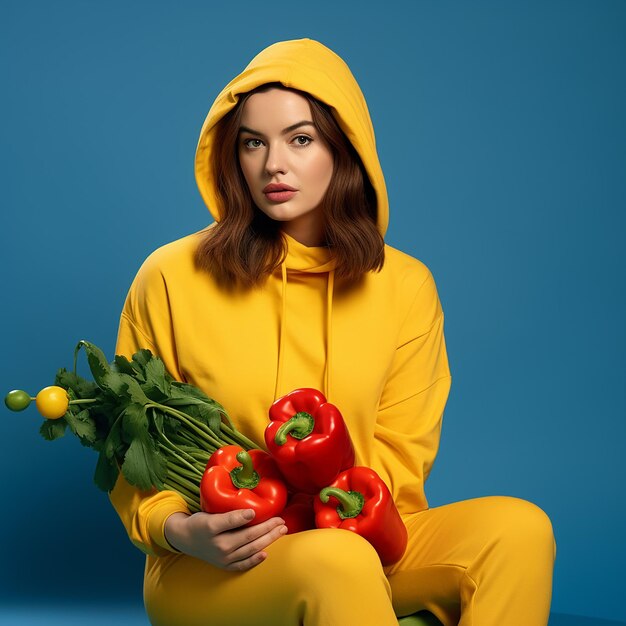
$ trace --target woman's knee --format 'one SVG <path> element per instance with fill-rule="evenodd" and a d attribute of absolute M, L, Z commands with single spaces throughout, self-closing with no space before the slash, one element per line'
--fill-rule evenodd
<path fill-rule="evenodd" d="M 282 537 L 276 544 L 276 549 L 280 548 L 281 565 L 285 576 L 292 576 L 300 580 L 319 581 L 319 579 L 344 581 L 346 577 L 385 577 L 378 554 L 369 542 L 354 532 L 341 529 L 318 529 Z"/>
<path fill-rule="evenodd" d="M 282 537 L 268 548 L 268 563 L 274 559 L 280 578 L 279 604 L 290 604 L 293 608 L 292 613 L 301 616 L 301 622 L 319 624 L 340 624 L 365 623 L 388 624 L 394 621 L 390 587 L 376 551 L 365 539 L 353 532 L 340 529 L 317 529 Z"/>
<path fill-rule="evenodd" d="M 519 546 L 527 546 L 531 548 L 545 548 L 553 553 L 553 559 L 556 554 L 556 545 L 552 523 L 549 517 L 542 508 L 531 502 L 520 498 L 507 496 L 495 496 L 490 499 L 494 508 L 493 515 L 499 522 L 499 527 L 498 531 L 502 540 L 511 542 Z"/>

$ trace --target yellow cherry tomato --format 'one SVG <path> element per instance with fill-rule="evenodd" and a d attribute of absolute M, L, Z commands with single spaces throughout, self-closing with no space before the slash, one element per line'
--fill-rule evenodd
<path fill-rule="evenodd" d="M 64 388 L 56 386 L 49 386 L 42 389 L 36 396 L 36 407 L 42 416 L 48 419 L 57 419 L 63 417 L 67 411 L 69 404 L 69 398 L 67 392 Z"/>

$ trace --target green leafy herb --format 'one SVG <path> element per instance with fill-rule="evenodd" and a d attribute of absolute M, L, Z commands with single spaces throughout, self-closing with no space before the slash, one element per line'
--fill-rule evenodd
<path fill-rule="evenodd" d="M 58 369 L 54 384 L 67 390 L 70 401 L 67 413 L 61 419 L 45 421 L 39 432 L 47 440 L 58 439 L 64 435 L 68 427 L 84 446 L 91 447 L 99 453 L 93 481 L 101 490 L 112 491 L 121 472 L 129 483 L 144 491 L 170 489 L 177 491 L 187 502 L 192 512 L 200 510 L 198 486 L 208 458 L 218 447 L 234 443 L 247 450 L 260 447 L 235 429 L 223 406 L 195 386 L 175 380 L 167 371 L 162 360 L 145 349 L 137 351 L 130 360 L 118 354 L 110 364 L 101 349 L 82 339 L 74 350 L 74 370 Z M 81 350 L 85 351 L 93 380 L 87 380 L 76 373 L 77 358 Z"/>
<path fill-rule="evenodd" d="M 83 444 L 89 446 L 95 442 L 96 438 L 96 427 L 94 419 L 90 415 L 88 409 L 84 409 L 75 414 L 71 410 L 67 412 L 64 418 L 70 428 L 75 435 L 77 435 Z"/>
<path fill-rule="evenodd" d="M 40 434 L 47 440 L 54 440 L 64 436 L 67 425 L 67 423 L 63 417 L 57 420 L 45 420 L 40 429 Z"/>

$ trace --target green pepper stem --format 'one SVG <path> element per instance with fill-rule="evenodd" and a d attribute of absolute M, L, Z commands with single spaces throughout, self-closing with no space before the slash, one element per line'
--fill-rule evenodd
<path fill-rule="evenodd" d="M 347 492 L 337 487 L 326 487 L 320 491 L 319 498 L 323 503 L 327 503 L 331 496 L 336 498 L 340 504 L 337 508 L 337 513 L 341 519 L 352 518 L 357 517 L 361 512 L 363 508 L 365 500 L 363 495 L 359 492 L 355 491 L 351 491 Z"/>
<path fill-rule="evenodd" d="M 284 445 L 287 440 L 287 435 L 291 434 L 292 437 L 299 440 L 303 439 L 310 434 L 313 430 L 315 423 L 313 416 L 306 412 L 298 412 L 292 417 L 278 428 L 274 440 L 277 445 Z"/>
<path fill-rule="evenodd" d="M 69 403 L 70 405 L 81 404 L 89 404 L 94 403 L 98 401 L 97 399 L 78 399 L 76 400 L 70 400 Z"/>
<path fill-rule="evenodd" d="M 248 452 L 244 450 L 236 454 L 236 458 L 242 465 L 233 469 L 230 473 L 231 479 L 235 487 L 242 489 L 254 489 L 260 481 L 260 476 L 255 470 L 250 456 Z"/>

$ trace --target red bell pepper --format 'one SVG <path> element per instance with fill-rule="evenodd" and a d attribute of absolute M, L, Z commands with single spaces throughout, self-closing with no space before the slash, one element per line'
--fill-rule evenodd
<path fill-rule="evenodd" d="M 292 534 L 316 528 L 315 523 L 314 503 L 313 505 L 314 496 L 303 493 L 296 493 L 289 499 L 285 508 L 280 515 L 285 521 L 288 530 L 287 534 Z"/>
<path fill-rule="evenodd" d="M 354 448 L 342 416 L 337 407 L 327 401 L 323 394 L 317 390 L 309 388 L 301 388 L 293 391 L 275 401 L 269 409 L 270 422 L 266 428 L 264 435 L 267 449 L 275 460 L 286 481 L 294 490 L 316 495 L 320 489 L 330 484 L 340 472 L 353 466 L 355 461 Z"/>
<path fill-rule="evenodd" d="M 321 491 L 314 501 L 316 525 L 319 528 L 341 528 L 355 532 L 370 542 L 376 550 L 383 565 L 390 565 L 400 560 L 406 548 L 408 535 L 406 528 L 395 505 L 389 489 L 375 471 L 367 467 L 358 466 L 342 472 L 332 484 Z"/>
<path fill-rule="evenodd" d="M 281 513 L 287 501 L 287 488 L 273 459 L 264 451 L 255 449 L 247 451 L 237 445 L 228 445 L 217 449 L 210 457 L 200 483 L 200 504 L 203 511 L 210 513 L 223 513 L 238 509 L 254 509 L 255 517 L 244 526 L 256 525 Z"/>

